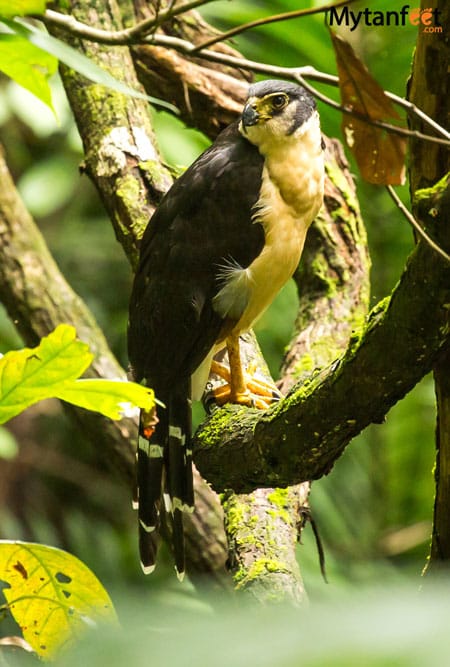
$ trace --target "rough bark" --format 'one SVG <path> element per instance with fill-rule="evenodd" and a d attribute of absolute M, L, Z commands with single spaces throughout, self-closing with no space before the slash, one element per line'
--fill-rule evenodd
<path fill-rule="evenodd" d="M 247 494 L 235 494 L 231 490 L 226 493 L 223 502 L 225 526 L 229 547 L 229 558 L 228 565 L 236 589 L 262 604 L 278 602 L 300 605 L 306 601 L 306 595 L 296 555 L 296 546 L 306 514 L 309 491 L 309 483 L 283 489 L 261 488 Z M 268 368 L 253 332 L 242 335 L 240 342 L 242 361 L 247 368 L 250 364 L 260 376 L 268 382 L 273 382 Z M 210 378 L 212 388 L 217 379 L 222 384 L 221 379 L 213 374 Z M 221 362 L 226 355 L 226 351 L 215 356 Z"/>
<path fill-rule="evenodd" d="M 143 100 L 127 96 L 89 81 L 71 69 L 61 65 L 61 73 L 65 89 L 83 142 L 84 160 L 83 168 L 96 186 L 114 227 L 116 235 L 132 264 L 136 265 L 138 254 L 138 242 L 155 207 L 172 182 L 170 174 L 161 162 L 150 120 L 148 103 Z M 132 88 L 143 92 L 137 79 L 129 49 L 122 47 L 105 46 L 71 37 L 70 33 L 54 30 L 55 34 L 88 57 L 101 67 Z M 115 1 L 98 0 L 91 2 L 73 0 L 70 14 L 79 20 L 91 25 L 100 25 L 107 30 L 119 29 L 123 27 L 120 11 Z"/>
<path fill-rule="evenodd" d="M 283 489 L 258 489 L 251 494 L 246 495 L 228 494 L 224 501 L 225 525 L 230 544 L 230 567 L 237 590 L 245 592 L 260 603 L 289 602 L 298 605 L 305 602 L 306 596 L 296 555 L 296 545 L 302 522 L 302 510 L 307 504 L 309 489 L 307 484 Z"/>
<path fill-rule="evenodd" d="M 443 28 L 442 33 L 429 33 L 419 30 L 411 78 L 409 86 L 409 99 L 445 128 L 449 130 L 450 96 L 448 72 L 450 62 L 450 46 L 448 40 L 448 27 L 450 23 L 450 5 L 444 0 L 420 3 L 422 8 L 431 7 L 438 10 L 439 21 Z M 450 385 L 449 380 L 450 358 L 450 347 L 447 347 L 434 367 L 437 405 L 436 446 L 436 465 L 435 469 L 436 491 L 432 542 L 431 549 L 431 566 L 450 560 Z M 412 195 L 420 188 L 432 188 L 450 169 L 450 154 L 447 147 L 418 141 L 411 141 L 410 176 L 410 188 Z M 414 212 L 426 215 L 423 196 L 416 200 Z M 428 196 L 433 199 L 433 191 L 429 189 Z M 418 124 L 414 122 L 413 129 L 419 129 Z M 419 210 L 419 201 L 422 206 Z"/>

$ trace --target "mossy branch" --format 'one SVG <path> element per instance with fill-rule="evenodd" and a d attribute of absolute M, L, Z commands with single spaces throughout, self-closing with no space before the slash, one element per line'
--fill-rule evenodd
<path fill-rule="evenodd" d="M 61 65 L 61 77 L 83 142 L 84 154 L 83 170 L 87 172 L 97 189 L 112 223 L 117 237 L 133 266 L 137 263 L 139 240 L 155 207 L 171 184 L 172 179 L 168 171 L 163 165 L 159 154 L 150 119 L 148 104 L 140 99 L 132 98 L 88 80 L 70 68 Z M 98 65 L 134 89 L 140 90 L 129 49 L 103 46 L 90 42 L 83 42 L 69 33 L 63 33 L 55 27 L 53 33 L 91 59 Z M 72 16 L 91 23 L 118 29 L 122 27 L 122 20 L 119 8 L 115 0 L 87 2 L 73 0 L 72 5 Z"/>
<path fill-rule="evenodd" d="M 301 524 L 302 509 L 307 504 L 309 489 L 308 485 L 298 485 L 284 489 L 259 489 L 248 495 L 227 494 L 224 502 L 225 525 L 230 544 L 230 565 L 236 589 L 244 592 L 261 603 L 288 602 L 299 605 L 305 602 L 306 597 L 298 563 L 296 559 L 296 545 Z"/>
<path fill-rule="evenodd" d="M 262 486 L 284 486 L 318 478 L 328 473 L 351 439 L 369 424 L 382 422 L 388 410 L 414 386 L 433 366 L 439 354 L 449 342 L 450 265 L 421 241 L 410 257 L 402 276 L 391 296 L 377 305 L 370 314 L 363 332 L 352 341 L 346 354 L 327 369 L 303 384 L 296 385 L 285 399 L 265 413 L 242 407 L 232 406 L 216 411 L 196 434 L 194 458 L 201 472 L 217 491 L 230 487 L 237 492 L 247 492 Z M 445 206 L 449 183 L 442 181 L 439 194 L 434 196 L 433 218 L 429 219 L 431 235 L 447 250 L 450 246 L 449 208 Z"/>

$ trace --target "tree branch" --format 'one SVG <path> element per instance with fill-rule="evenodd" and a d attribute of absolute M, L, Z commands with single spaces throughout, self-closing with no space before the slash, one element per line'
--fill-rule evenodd
<path fill-rule="evenodd" d="M 386 94 L 390 99 L 406 109 L 411 116 L 419 118 L 443 138 L 428 135 L 369 118 L 330 99 L 305 82 L 306 78 L 338 86 L 338 78 L 318 71 L 311 67 L 295 68 L 279 67 L 245 59 L 232 54 L 204 48 L 189 41 L 172 35 L 154 34 L 145 36 L 135 41 L 123 38 L 123 35 L 111 31 L 99 30 L 79 21 L 74 25 L 71 17 L 53 12 L 51 15 L 44 15 L 43 20 L 50 26 L 57 27 L 76 36 L 102 44 L 119 45 L 146 44 L 174 49 L 188 57 L 199 56 L 208 61 L 296 81 L 302 84 L 318 99 L 342 112 L 356 117 L 370 124 L 404 136 L 414 136 L 423 140 L 441 143 L 446 145 L 450 144 L 450 133 L 414 105 L 407 101 L 387 91 Z"/>
<path fill-rule="evenodd" d="M 172 183 L 172 178 L 161 162 L 150 120 L 147 103 L 93 83 L 66 66 L 61 65 L 61 76 L 83 143 L 85 157 L 83 167 L 96 186 L 114 228 L 117 237 L 132 265 L 136 265 L 138 254 L 138 242 L 155 207 Z M 80 42 L 76 36 L 56 30 L 55 36 L 62 38 L 117 78 L 136 90 L 140 88 L 129 51 L 117 47 L 109 48 L 88 42 Z M 98 23 L 105 26 L 120 25 L 120 13 L 115 2 L 98 2 L 90 4 L 89 10 L 82 1 L 77 4 L 74 16 L 79 14 L 94 24 Z"/>
<path fill-rule="evenodd" d="M 100 43 L 112 45 L 129 45 L 139 42 L 144 37 L 167 21 L 171 20 L 181 14 L 185 14 L 194 9 L 215 0 L 193 0 L 156 14 L 152 13 L 151 17 L 144 19 L 131 27 L 117 30 L 109 30 L 99 29 L 78 21 L 73 15 L 65 14 L 49 9 L 46 9 L 43 15 L 36 15 L 36 17 L 44 22 L 63 29 L 84 38 Z"/>
<path fill-rule="evenodd" d="M 308 483 L 284 489 L 258 489 L 248 496 L 228 493 L 224 502 L 226 531 L 229 537 L 231 560 L 230 567 L 237 590 L 243 591 L 260 603 L 287 602 L 298 606 L 306 602 L 306 596 L 296 556 L 296 545 L 301 524 L 302 509 L 307 505 L 309 490 Z"/>
<path fill-rule="evenodd" d="M 431 369 L 439 354 L 449 342 L 450 333 L 448 304 L 450 300 L 450 266 L 421 241 L 412 254 L 399 283 L 390 297 L 379 304 L 370 314 L 363 335 L 352 342 L 345 356 L 303 385 L 297 385 L 283 401 L 263 415 L 253 409 L 231 406 L 215 412 L 196 434 L 194 458 L 201 472 L 217 491 L 232 487 L 237 492 L 247 492 L 260 486 L 284 486 L 310 479 L 316 479 L 328 473 L 351 439 L 370 423 L 382 421 L 388 410 L 401 398 Z M 436 203 L 433 234 L 444 248 L 450 248 L 449 209 Z M 445 191 L 441 193 L 439 202 L 445 203 Z"/>
<path fill-rule="evenodd" d="M 450 385 L 449 377 L 450 359 L 450 348 L 448 344 L 445 352 L 439 357 L 434 368 L 435 387 L 437 403 L 436 446 L 436 464 L 434 472 L 436 487 L 431 550 L 427 570 L 439 572 L 442 566 L 447 566 L 450 559 Z M 450 101 L 448 93 L 448 64 L 450 56 L 450 47 L 445 30 L 442 34 L 436 33 L 431 41 L 429 35 L 419 30 L 414 57 L 412 72 L 408 87 L 408 96 L 411 102 L 421 106 L 425 112 L 447 127 L 450 110 Z M 442 180 L 450 170 L 450 152 L 439 146 L 429 146 L 428 149 L 419 142 L 411 142 L 409 166 L 410 188 L 412 195 L 413 213 L 421 222 L 433 228 L 434 216 L 442 205 L 437 209 L 435 204 L 442 194 Z M 439 10 L 440 20 L 445 27 L 450 22 L 450 5 L 443 0 L 434 0 L 428 5 L 421 1 L 421 8 L 431 6 Z M 421 127 L 420 119 L 412 119 L 412 130 Z M 450 201 L 447 196 L 447 212 L 450 208 Z M 440 180 L 440 186 L 433 185 Z"/>
<path fill-rule="evenodd" d="M 186 124 L 202 131 L 213 140 L 221 130 L 232 122 L 240 111 L 246 96 L 248 81 L 252 80 L 252 75 L 240 69 L 205 61 L 201 57 L 188 58 L 170 49 L 145 45 L 134 45 L 131 50 L 138 77 L 146 90 L 152 90 L 154 95 L 167 100 L 172 100 L 180 111 L 180 117 Z M 187 40 L 195 45 L 211 36 L 212 30 L 197 13 L 192 12 L 187 15 L 183 15 L 174 22 L 162 26 L 161 30 L 170 35 L 174 34 Z M 151 6 L 141 0 L 134 0 L 135 16 L 137 21 L 148 16 L 151 11 Z M 217 44 L 216 51 L 237 57 L 241 55 L 227 45 Z"/>
<path fill-rule="evenodd" d="M 226 533 L 229 545 L 229 567 L 236 589 L 245 593 L 262 604 L 269 602 L 284 602 L 297 606 L 305 602 L 306 594 L 296 556 L 296 544 L 300 534 L 308 508 L 309 484 L 305 483 L 284 489 L 265 488 L 256 490 L 248 494 L 238 494 L 228 491 L 223 502 Z M 249 332 L 240 338 L 241 355 L 243 363 L 246 367 L 251 365 L 259 375 L 268 382 L 273 382 L 268 368 L 253 332 Z M 213 373 L 210 377 L 211 390 L 224 381 Z M 226 360 L 227 354 L 225 350 L 216 355 L 215 359 L 222 362 Z"/>
<path fill-rule="evenodd" d="M 48 335 L 59 323 L 69 323 L 75 325 L 79 338 L 88 343 L 95 357 L 85 377 L 126 378 L 125 373 L 112 354 L 102 332 L 84 303 L 73 291 L 61 274 L 49 251 L 43 238 L 20 198 L 3 157 L 4 152 L 0 151 L 0 274 L 0 298 L 27 345 L 36 345 L 43 336 Z M 114 422 L 85 411 L 74 411 L 84 422 L 92 439 L 109 454 L 106 459 L 117 474 L 130 485 L 134 485 L 134 455 L 129 438 L 137 426 L 130 420 Z"/>

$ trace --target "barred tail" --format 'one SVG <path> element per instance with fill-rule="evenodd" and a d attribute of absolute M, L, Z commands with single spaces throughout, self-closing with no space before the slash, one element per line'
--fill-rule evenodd
<path fill-rule="evenodd" d="M 192 453 L 190 449 L 191 423 L 190 386 L 187 382 L 176 387 L 169 397 L 157 396 L 166 404 L 166 409 L 162 408 L 158 411 L 159 421 L 150 437 L 145 425 L 145 415 L 141 416 L 137 460 L 138 509 L 139 525 L 139 542 L 141 562 L 144 573 L 148 574 L 154 570 L 159 537 L 161 511 L 172 518 L 172 546 L 178 579 L 182 579 L 185 568 L 185 559 L 183 525 L 183 511 L 193 511 L 194 500 L 192 466 Z"/>

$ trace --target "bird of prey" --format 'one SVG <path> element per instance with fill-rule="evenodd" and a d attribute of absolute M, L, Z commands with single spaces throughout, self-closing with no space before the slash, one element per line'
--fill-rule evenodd
<path fill-rule="evenodd" d="M 178 179 L 164 197 L 151 219 L 142 238 L 139 263 L 131 295 L 128 337 L 130 366 L 133 379 L 153 389 L 165 408 L 158 410 L 158 420 L 147 414 L 141 414 L 137 454 L 137 494 L 141 563 L 145 574 L 154 570 L 161 514 L 171 516 L 173 553 L 179 579 L 184 572 L 183 511 L 192 511 L 194 503 L 191 439 L 191 398 L 200 398 L 207 382 L 213 354 L 227 346 L 230 370 L 228 401 L 249 404 L 251 400 L 239 357 L 239 335 L 249 330 L 295 271 L 301 256 L 307 230 L 322 206 L 324 177 L 323 146 L 319 118 L 313 97 L 299 85 L 276 80 L 267 80 L 250 85 L 247 99 L 240 118 L 222 131 L 216 140 Z"/>

